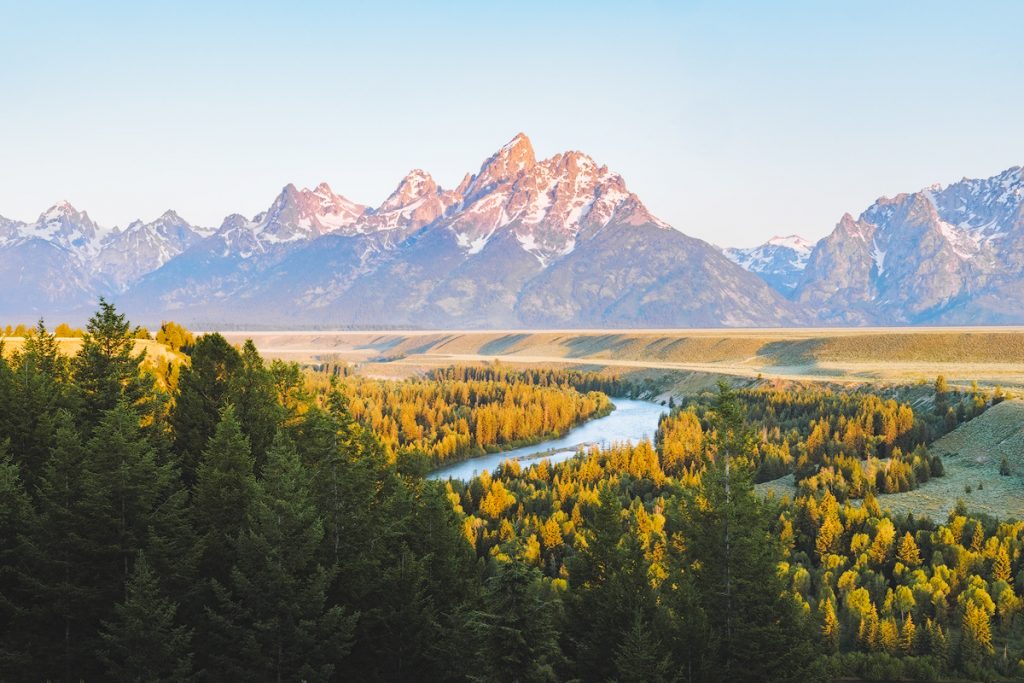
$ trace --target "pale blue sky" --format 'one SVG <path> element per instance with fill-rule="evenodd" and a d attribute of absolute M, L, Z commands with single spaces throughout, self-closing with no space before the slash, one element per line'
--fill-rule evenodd
<path fill-rule="evenodd" d="M 481 3 L 171 2 L 167 3 L 0 1 L 0 215 L 27 220 L 64 197 L 105 225 L 153 218 L 170 206 L 195 223 L 215 225 L 228 213 L 264 210 L 286 182 L 312 186 L 323 180 L 352 200 L 377 205 L 409 169 L 421 166 L 449 187 L 520 130 L 529 134 L 540 157 L 567 149 L 582 149 L 620 173 L 654 213 L 689 234 L 722 244 L 755 244 L 777 233 L 797 232 L 816 239 L 830 230 L 845 210 L 857 214 L 876 197 L 970 176 L 986 176 L 1024 162 L 1024 2 L 497 2 Z"/>

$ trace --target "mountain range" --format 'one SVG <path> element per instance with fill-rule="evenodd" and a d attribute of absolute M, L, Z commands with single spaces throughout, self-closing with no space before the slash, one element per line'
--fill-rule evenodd
<path fill-rule="evenodd" d="M 172 319 L 198 326 L 486 328 L 565 327 L 681 327 L 976 323 L 1024 323 L 1024 187 L 1019 166 L 985 180 L 970 180 L 879 200 L 857 218 L 845 214 L 831 234 L 814 245 L 796 236 L 777 237 L 753 249 L 722 249 L 688 236 L 652 215 L 619 175 L 577 150 L 538 161 L 528 137 L 519 133 L 452 189 L 441 188 L 425 170 L 411 170 L 379 207 L 361 205 L 335 193 L 325 182 L 310 190 L 287 185 L 266 210 L 251 218 L 230 214 L 217 229 L 192 225 L 171 210 L 150 222 L 136 221 L 123 228 L 105 229 L 66 202 L 56 204 L 30 223 L 0 218 L 0 317 L 18 322 L 36 317 L 80 321 L 104 295 L 138 321 Z"/>

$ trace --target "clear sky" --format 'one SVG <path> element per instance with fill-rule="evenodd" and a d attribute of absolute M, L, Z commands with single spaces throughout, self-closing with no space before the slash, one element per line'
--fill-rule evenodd
<path fill-rule="evenodd" d="M 689 234 L 723 245 L 753 245 L 775 234 L 799 233 L 814 239 L 828 233 L 845 210 L 857 214 L 877 197 L 970 176 L 988 176 L 1024 161 L 1024 2 L 620 2 L 242 2 L 60 2 L 0 0 L 0 214 L 28 221 L 59 199 L 67 199 L 105 226 L 154 217 L 171 207 L 196 224 L 215 225 L 228 213 L 256 214 L 289 182 L 311 186 L 323 180 L 352 200 L 377 205 L 411 167 L 425 168 L 443 185 L 452 186 L 519 130 L 529 134 L 539 156 L 579 148 L 619 173 L 655 214 Z"/>

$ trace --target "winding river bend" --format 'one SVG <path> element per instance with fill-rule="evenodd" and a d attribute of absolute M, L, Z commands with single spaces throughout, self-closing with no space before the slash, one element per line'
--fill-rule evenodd
<path fill-rule="evenodd" d="M 546 441 L 530 446 L 480 456 L 441 467 L 427 475 L 427 479 L 455 479 L 467 481 L 485 470 L 492 471 L 503 461 L 512 459 L 522 461 L 547 459 L 554 463 L 565 461 L 575 455 L 579 447 L 594 444 L 606 446 L 612 443 L 629 441 L 635 443 L 645 438 L 653 439 L 661 415 L 668 409 L 655 402 L 616 398 L 612 400 L 617 408 L 607 416 L 589 421 L 572 429 L 563 437 Z"/>

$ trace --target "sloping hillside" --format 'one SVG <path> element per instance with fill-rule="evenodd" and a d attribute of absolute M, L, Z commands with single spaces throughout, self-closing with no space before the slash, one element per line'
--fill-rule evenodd
<path fill-rule="evenodd" d="M 932 452 L 942 455 L 946 476 L 932 480 L 917 490 L 905 493 L 879 496 L 880 504 L 899 512 L 912 512 L 916 515 L 927 515 L 935 519 L 943 519 L 961 498 L 970 511 L 988 514 L 995 517 L 1024 519 L 1024 401 L 1014 400 L 1001 403 L 936 441 L 931 448 Z M 1004 457 L 1009 465 L 1010 476 L 1000 475 L 1000 468 Z"/>

